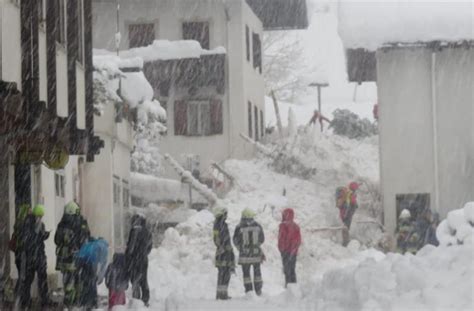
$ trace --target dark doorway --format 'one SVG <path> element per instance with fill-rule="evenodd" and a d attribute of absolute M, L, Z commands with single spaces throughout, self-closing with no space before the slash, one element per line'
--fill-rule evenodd
<path fill-rule="evenodd" d="M 412 220 L 416 220 L 424 211 L 430 209 L 430 194 L 426 193 L 419 194 L 397 194 L 396 197 L 397 219 L 397 225 L 398 223 L 398 218 L 402 210 L 406 209 L 410 211 Z"/>

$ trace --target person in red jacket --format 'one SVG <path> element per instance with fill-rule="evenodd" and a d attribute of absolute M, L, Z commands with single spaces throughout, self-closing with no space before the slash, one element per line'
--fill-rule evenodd
<path fill-rule="evenodd" d="M 278 247 L 282 257 L 283 267 L 283 271 L 285 275 L 285 287 L 290 283 L 296 283 L 296 270 L 295 272 L 297 255 L 299 247 L 301 244 L 301 238 L 300 229 L 298 225 L 294 222 L 294 212 L 292 208 L 288 208 L 282 211 L 282 221 L 279 227 L 279 232 Z"/>

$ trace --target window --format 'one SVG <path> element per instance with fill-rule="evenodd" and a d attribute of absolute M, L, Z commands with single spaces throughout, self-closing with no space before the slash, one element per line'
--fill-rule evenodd
<path fill-rule="evenodd" d="M 250 31 L 248 26 L 247 25 L 245 31 L 246 49 L 246 53 L 247 61 L 251 62 L 250 61 Z"/>
<path fill-rule="evenodd" d="M 123 212 L 122 224 L 123 224 L 122 234 L 124 238 L 124 243 L 128 238 L 128 234 L 130 230 L 130 215 L 129 211 L 130 205 L 130 187 L 128 181 L 124 180 L 122 180 L 122 186 Z"/>
<path fill-rule="evenodd" d="M 56 23 L 56 41 L 61 44 L 65 45 L 66 43 L 66 9 L 65 0 L 54 0 L 56 1 L 55 6 L 56 12 L 55 16 L 57 16 Z"/>
<path fill-rule="evenodd" d="M 123 206 L 126 210 L 127 209 L 130 207 L 130 194 L 129 185 L 127 181 L 123 180 L 122 183 L 122 190 Z"/>
<path fill-rule="evenodd" d="M 264 111 L 260 110 L 260 118 L 261 132 L 261 136 L 263 137 L 265 132 L 264 123 L 264 119 L 263 112 Z"/>
<path fill-rule="evenodd" d="M 262 58 L 261 43 L 259 34 L 253 33 L 252 39 L 253 55 L 253 64 L 254 68 L 259 68 L 259 72 L 262 73 Z"/>
<path fill-rule="evenodd" d="M 115 204 L 120 205 L 120 185 L 118 177 L 114 176 L 113 191 L 113 200 L 114 206 Z"/>
<path fill-rule="evenodd" d="M 175 101 L 174 106 L 174 123 L 175 135 L 196 136 L 209 136 L 223 133 L 223 122 L 222 101 L 216 99 L 211 100 L 206 100 L 200 101 L 196 100 L 192 101 Z"/>
<path fill-rule="evenodd" d="M 83 63 L 84 59 L 84 15 L 83 4 L 83 0 L 77 0 L 77 10 L 78 14 L 77 27 L 78 28 L 77 33 L 77 38 L 78 58 L 78 62 Z"/>
<path fill-rule="evenodd" d="M 209 22 L 185 22 L 182 24 L 183 38 L 185 40 L 193 40 L 198 41 L 203 49 L 209 49 L 210 47 Z"/>
<path fill-rule="evenodd" d="M 55 193 L 57 197 L 65 198 L 65 176 L 63 171 L 58 171 L 56 172 L 55 173 Z"/>
<path fill-rule="evenodd" d="M 114 176 L 113 183 L 113 206 L 114 228 L 114 246 L 115 250 L 119 250 L 123 245 L 123 209 L 120 202 L 121 191 L 120 186 L 120 179 L 116 176 Z"/>
<path fill-rule="evenodd" d="M 135 24 L 129 25 L 129 47 L 131 48 L 144 47 L 152 44 L 155 39 L 155 26 L 152 22 L 147 24 Z"/>
<path fill-rule="evenodd" d="M 252 132 L 253 132 L 252 127 L 252 106 L 251 102 L 248 102 L 248 134 L 251 139 L 253 137 Z"/>
<path fill-rule="evenodd" d="M 259 131 L 258 114 L 258 109 L 255 105 L 254 109 L 254 113 L 255 129 L 255 140 L 258 141 L 260 137 L 259 135 Z"/>

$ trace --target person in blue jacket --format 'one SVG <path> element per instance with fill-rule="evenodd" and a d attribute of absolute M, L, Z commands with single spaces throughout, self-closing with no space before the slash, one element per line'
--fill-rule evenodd
<path fill-rule="evenodd" d="M 103 281 L 107 267 L 108 253 L 108 242 L 102 238 L 95 238 L 91 237 L 80 249 L 76 256 L 76 263 L 78 271 L 79 283 L 79 288 L 78 290 L 79 294 L 78 305 L 87 309 L 86 310 L 97 308 L 98 301 L 97 296 L 97 285 Z"/>

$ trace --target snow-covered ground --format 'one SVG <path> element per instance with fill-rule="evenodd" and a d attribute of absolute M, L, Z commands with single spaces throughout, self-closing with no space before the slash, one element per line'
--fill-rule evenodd
<path fill-rule="evenodd" d="M 337 226 L 339 222 L 333 200 L 334 188 L 349 179 L 378 180 L 377 137 L 361 141 L 356 141 L 315 131 L 301 136 L 296 149 L 302 149 L 308 160 L 313 161 L 318 173 L 310 180 L 303 180 L 276 173 L 269 167 L 269 160 L 261 158 L 247 161 L 229 160 L 224 166 L 236 179 L 236 187 L 222 200 L 229 211 L 228 223 L 232 234 L 244 208 L 249 207 L 257 212 L 257 221 L 261 223 L 265 231 L 266 241 L 263 246 L 267 260 L 262 266 L 264 284 L 262 297 L 244 294 L 242 272 L 238 269 L 230 284 L 229 293 L 234 298 L 230 301 L 215 301 L 216 269 L 213 264 L 215 248 L 212 241 L 212 225 L 214 218 L 211 212 L 205 210 L 198 213 L 191 213 L 186 221 L 166 231 L 162 245 L 151 252 L 150 259 L 149 278 L 152 299 L 150 309 L 155 310 L 309 310 L 473 310 L 473 246 L 469 239 L 462 245 L 435 247 L 425 247 L 416 255 L 384 254 L 372 248 L 367 248 L 354 239 L 347 248 L 341 247 L 339 234 L 312 231 L 317 228 Z M 297 265 L 298 285 L 285 290 L 280 258 L 277 248 L 277 235 L 281 209 L 288 205 L 296 210 L 296 220 L 301 226 L 303 238 Z M 350 230 L 353 237 L 367 243 L 361 231 L 380 237 L 380 233 L 374 225 L 357 223 L 361 220 L 370 219 L 363 205 L 369 199 L 362 186 L 359 199 L 362 205 L 354 219 L 354 227 Z M 465 221 L 453 216 L 445 235 L 455 234 L 458 226 L 469 224 L 473 208 L 469 207 L 465 213 L 456 211 L 455 216 L 465 215 Z M 126 309 L 137 310 L 144 309 L 140 301 L 131 301 Z"/>
<path fill-rule="evenodd" d="M 329 134 L 321 134 L 317 131 L 305 133 L 298 142 L 298 150 L 303 150 L 307 157 L 306 161 L 312 161 L 318 172 L 312 180 L 303 180 L 276 173 L 270 167 L 267 159 L 256 159 L 248 161 L 229 160 L 224 166 L 236 179 L 236 186 L 222 201 L 229 211 L 229 226 L 232 233 L 240 218 L 241 211 L 248 207 L 257 212 L 257 219 L 265 229 L 266 241 L 263 247 L 267 260 L 262 266 L 264 281 L 264 297 L 244 297 L 241 270 L 232 278 L 229 292 L 235 299 L 224 305 L 231 310 L 261 310 L 265 304 L 272 310 L 292 310 L 285 304 L 287 295 L 307 295 L 306 290 L 294 289 L 294 293 L 285 292 L 280 257 L 277 247 L 277 237 L 281 208 L 288 206 L 294 207 L 296 214 L 296 219 L 302 228 L 303 240 L 297 268 L 301 288 L 310 289 L 322 276 L 324 272 L 337 267 L 356 264 L 366 258 L 377 258 L 382 255 L 373 249 L 361 251 L 360 243 L 355 241 L 347 248 L 341 247 L 339 234 L 311 231 L 318 228 L 339 226 L 338 212 L 334 205 L 334 188 L 355 179 L 377 180 L 378 157 L 376 137 L 365 141 L 353 141 Z M 151 252 L 150 259 L 149 279 L 152 292 L 151 306 L 153 310 L 195 310 L 218 310 L 222 308 L 222 302 L 215 302 L 216 270 L 213 264 L 215 248 L 212 241 L 212 225 L 214 218 L 210 211 L 202 211 L 193 215 L 175 229 L 171 228 L 166 231 L 162 245 Z M 361 212 L 355 216 L 354 230 L 362 226 L 373 226 L 367 230 L 376 234 L 380 234 L 376 226 L 357 224 L 357 220 L 368 218 L 361 206 Z M 285 188 L 287 196 L 282 196 Z M 364 200 L 363 190 L 360 199 Z"/>

